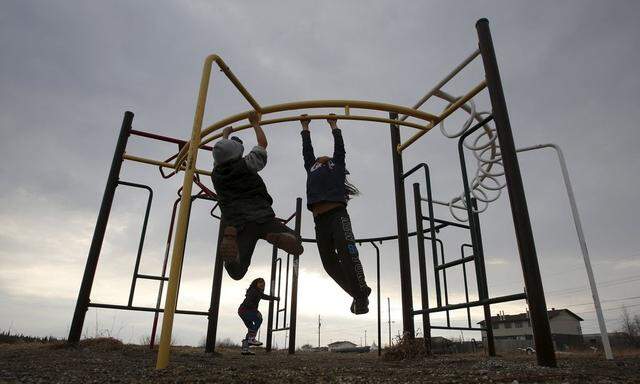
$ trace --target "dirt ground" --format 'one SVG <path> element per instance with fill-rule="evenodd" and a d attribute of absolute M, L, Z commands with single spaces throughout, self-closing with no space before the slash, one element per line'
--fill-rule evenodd
<path fill-rule="evenodd" d="M 266 353 L 258 348 L 256 356 L 241 356 L 238 350 L 226 350 L 214 355 L 204 354 L 201 348 L 173 347 L 171 367 L 161 371 L 154 370 L 156 352 L 141 346 L 123 345 L 118 342 L 88 342 L 72 349 L 61 344 L 24 343 L 20 344 L 0 344 L 0 383 L 140 383 L 147 382 L 172 383 L 411 383 L 640 383 L 640 354 L 632 354 L 619 357 L 613 362 L 607 362 L 603 358 L 586 353 L 574 354 L 558 353 L 559 368 L 552 369 L 535 366 L 535 357 L 523 355 L 506 356 L 490 359 L 480 355 L 449 355 L 399 361 L 386 361 L 378 358 L 376 353 L 358 354 L 340 354 L 325 352 L 300 352 L 292 357 L 283 352 Z"/>

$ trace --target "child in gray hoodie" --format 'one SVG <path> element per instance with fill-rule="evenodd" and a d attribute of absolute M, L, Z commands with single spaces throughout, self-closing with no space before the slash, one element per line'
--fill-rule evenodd
<path fill-rule="evenodd" d="M 232 130 L 229 126 L 223 132 L 223 138 L 216 142 L 213 149 L 214 166 L 212 174 L 212 181 L 217 193 L 222 214 L 222 221 L 225 228 L 220 250 L 220 254 L 225 263 L 225 268 L 232 279 L 239 280 L 246 274 L 258 239 L 263 239 L 288 253 L 296 256 L 302 254 L 303 248 L 299 236 L 275 217 L 272 207 L 273 201 L 262 179 L 257 173 L 267 165 L 267 139 L 259 123 L 259 115 L 254 112 L 248 117 L 255 131 L 258 144 L 246 156 L 242 156 L 244 151 L 243 142 L 237 137 L 228 138 Z"/>

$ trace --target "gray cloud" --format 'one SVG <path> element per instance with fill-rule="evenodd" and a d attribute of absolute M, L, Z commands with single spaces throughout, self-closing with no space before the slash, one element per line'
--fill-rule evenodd
<path fill-rule="evenodd" d="M 354 98 L 410 105 L 476 47 L 474 21 L 485 16 L 490 19 L 516 141 L 519 146 L 553 141 L 565 150 L 597 276 L 604 300 L 624 297 L 639 284 L 621 279 L 640 275 L 639 246 L 635 233 L 639 133 L 633 116 L 640 100 L 638 3 L 634 2 L 423 2 L 324 2 L 317 4 L 294 2 L 69 2 L 4 1 L 0 15 L 0 149 L 4 156 L 0 168 L 0 219 L 4 227 L 0 242 L 0 259 L 5 266 L 0 274 L 1 309 L 14 315 L 3 318 L 0 328 L 17 327 L 27 333 L 65 335 L 123 111 L 135 111 L 134 128 L 185 138 L 190 132 L 203 57 L 218 52 L 262 104 L 317 98 Z M 583 268 L 555 156 L 551 151 L 522 154 L 520 158 L 549 305 L 556 307 L 589 302 Z M 393 233 L 395 229 L 388 129 L 344 122 L 349 168 L 363 195 L 349 204 L 356 234 L 366 237 Z M 110 230 L 96 281 L 95 298 L 125 301 L 145 201 L 142 193 L 122 188 L 116 199 Z M 506 194 L 481 217 L 492 294 L 509 293 L 523 289 Z M 275 210 L 284 217 L 293 210 L 295 197 L 305 195 L 297 124 L 269 127 L 270 162 L 263 175 L 276 201 Z M 181 303 L 202 309 L 207 307 L 217 223 L 208 216 L 209 203 L 196 202 L 190 228 Z M 155 169 L 127 162 L 121 178 L 151 184 L 156 192 L 142 268 L 147 273 L 159 273 L 171 205 L 181 180 L 161 181 Z M 444 199 L 458 193 L 461 187 L 454 142 L 433 131 L 405 153 L 405 167 L 425 160 L 432 166 L 435 195 Z M 327 313 L 327 337 L 356 339 L 365 327 L 374 335 L 374 314 L 356 319 L 313 303 L 319 292 L 308 287 L 302 298 L 299 342 L 311 341 L 316 313 Z M 220 73 L 215 71 L 205 121 L 209 123 L 249 107 Z M 392 298 L 394 330 L 399 326 L 399 287 L 396 244 L 391 243 L 382 246 L 382 294 Z M 233 314 L 246 284 L 225 279 L 221 329 L 223 336 L 238 338 L 243 329 Z M 323 289 L 336 288 L 325 276 L 315 250 L 310 246 L 302 261 L 305 276 Z M 206 331 L 203 320 L 178 317 L 175 334 L 186 343 L 198 343 Z M 169 157 L 175 147 L 132 138 L 127 152 L 157 158 Z M 133 342 L 148 332 L 148 315 L 118 313 L 118 319 Z M 481 65 L 475 63 L 446 89 L 460 95 L 481 79 Z M 324 123 L 313 122 L 313 139 L 318 152 L 329 152 L 332 146 Z M 462 231 L 448 230 L 440 235 L 448 242 L 446 257 L 457 257 L 459 243 L 468 240 Z M 270 250 L 265 245 L 257 249 L 250 277 L 266 274 Z M 375 265 L 370 245 L 362 247 L 362 256 L 370 283 L 374 283 Z M 590 305 L 575 307 L 584 313 L 586 331 L 596 329 Z M 141 287 L 139 301 L 154 304 L 154 285 Z M 619 303 L 605 304 L 610 327 L 615 328 Z M 43 310 L 52 314 L 49 327 L 42 327 L 36 319 Z M 312 219 L 304 214 L 303 235 L 313 236 Z M 451 272 L 452 295 L 460 295 L 460 279 Z M 335 307 L 348 307 L 348 300 L 337 291 Z M 112 321 L 112 311 L 98 311 L 104 325 Z M 57 277 L 51 281 L 29 278 L 29 272 L 43 278 L 49 271 Z M 208 168 L 212 159 L 203 152 L 198 166 Z M 44 307 L 43 297 L 59 297 L 57 304 Z M 419 303 L 417 276 L 414 272 L 414 302 Z M 435 112 L 444 106 L 433 102 L 424 108 Z M 494 309 L 522 310 L 524 303 Z M 477 102 L 488 109 L 488 98 L 483 94 Z M 449 126 L 461 123 L 463 116 L 454 116 Z M 251 133 L 242 133 L 243 138 L 252 143 Z M 437 215 L 449 217 L 443 208 Z"/>

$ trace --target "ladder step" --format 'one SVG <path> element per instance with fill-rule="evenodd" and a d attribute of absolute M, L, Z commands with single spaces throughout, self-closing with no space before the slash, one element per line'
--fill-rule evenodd
<path fill-rule="evenodd" d="M 138 274 L 136 277 L 136 278 L 152 280 L 163 281 L 168 281 L 169 279 L 168 277 L 154 276 L 150 275 Z"/>
<path fill-rule="evenodd" d="M 438 265 L 435 267 L 436 271 L 443 270 L 450 267 L 469 262 L 475 260 L 475 256 L 474 255 L 470 255 L 463 258 L 459 259 L 443 264 Z"/>

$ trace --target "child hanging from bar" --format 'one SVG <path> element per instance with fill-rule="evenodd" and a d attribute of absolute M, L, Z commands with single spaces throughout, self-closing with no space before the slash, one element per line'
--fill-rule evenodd
<path fill-rule="evenodd" d="M 337 126 L 337 119 L 331 118 L 327 120 L 331 129 L 334 139 L 334 152 L 333 157 L 324 156 L 316 158 L 313 149 L 309 129 L 310 119 L 301 119 L 304 167 L 307 172 L 307 208 L 312 211 L 314 218 L 317 244 L 323 266 L 326 271 L 341 288 L 353 298 L 350 310 L 355 314 L 364 314 L 368 312 L 369 296 L 371 290 L 366 283 L 364 273 L 355 242 L 350 219 L 347 209 L 347 203 L 351 196 L 359 195 L 359 190 L 345 179 L 348 172 L 345 165 L 345 150 L 341 131 Z"/>
<path fill-rule="evenodd" d="M 223 130 L 223 138 L 216 142 L 213 149 L 214 166 L 212 174 L 212 181 L 217 193 L 222 214 L 222 221 L 225 227 L 219 252 L 229 276 L 235 280 L 241 280 L 247 272 L 258 239 L 263 239 L 288 253 L 296 256 L 304 253 L 300 237 L 293 231 L 276 218 L 272 206 L 273 200 L 258 172 L 264 168 L 267 162 L 267 139 L 259 123 L 260 116 L 253 111 L 249 116 L 249 121 L 253 126 L 258 144 L 246 156 L 242 156 L 244 151 L 243 142 L 237 137 L 228 138 L 233 129 L 229 126 Z"/>
<path fill-rule="evenodd" d="M 256 335 L 262 322 L 262 316 L 258 308 L 260 300 L 263 299 L 273 301 L 279 301 L 279 298 L 264 294 L 265 282 L 263 278 L 254 279 L 246 292 L 245 299 L 239 307 L 238 310 L 238 314 L 243 321 L 247 328 L 247 333 L 245 338 L 242 342 L 242 347 L 241 351 L 242 355 L 255 355 L 250 349 L 250 346 L 261 346 L 262 342 L 256 340 Z"/>

